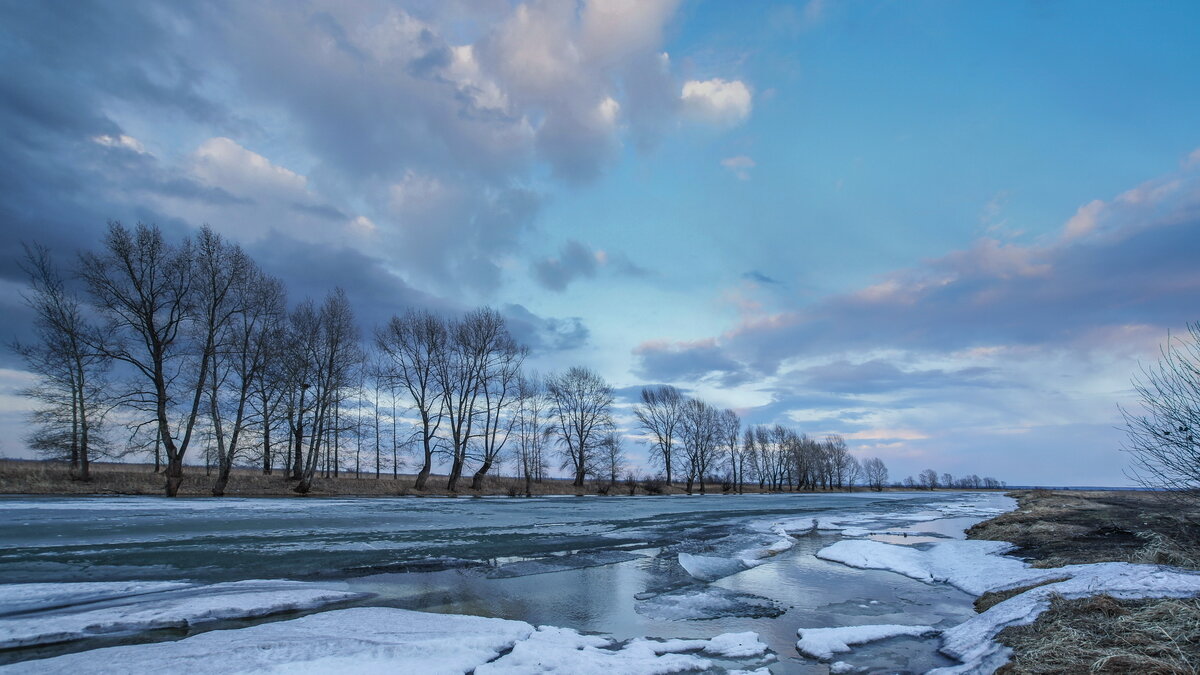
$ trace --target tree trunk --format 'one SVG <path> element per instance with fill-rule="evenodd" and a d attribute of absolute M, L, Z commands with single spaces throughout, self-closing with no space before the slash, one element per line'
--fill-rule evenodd
<path fill-rule="evenodd" d="M 490 459 L 484 461 L 481 467 L 475 473 L 472 480 L 471 489 L 477 491 L 481 490 L 483 478 L 491 468 L 492 462 Z"/>

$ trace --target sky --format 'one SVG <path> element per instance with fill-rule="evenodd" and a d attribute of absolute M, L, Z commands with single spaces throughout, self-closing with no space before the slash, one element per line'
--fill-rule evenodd
<path fill-rule="evenodd" d="M 452 312 L 486 304 L 500 308 L 542 372 L 577 364 L 593 367 L 617 387 L 621 421 L 642 384 L 664 382 L 741 413 L 748 423 L 785 423 L 815 437 L 840 432 L 858 457 L 883 458 L 895 480 L 923 469 L 994 476 L 1011 484 L 1125 485 L 1119 405 L 1136 405 L 1129 381 L 1166 338 L 1200 315 L 1200 50 L 1194 37 L 1200 6 L 1190 2 L 730 2 L 678 0 L 492 1 L 28 2 L 0 1 L 0 303 L 10 340 L 27 334 L 30 317 L 21 300 L 20 243 L 39 240 L 64 261 L 97 243 L 109 220 L 155 223 L 176 238 L 208 225 L 239 243 L 288 284 L 293 301 L 343 286 L 366 328 L 412 306 Z M 0 354 L 0 454 L 22 457 L 28 375 L 8 352 Z M 635 461 L 647 450 L 631 441 Z"/>

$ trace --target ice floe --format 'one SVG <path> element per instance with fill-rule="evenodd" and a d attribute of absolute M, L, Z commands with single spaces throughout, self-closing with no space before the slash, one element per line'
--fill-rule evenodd
<path fill-rule="evenodd" d="M 39 610 L 51 609 L 69 606 L 191 587 L 196 584 L 185 582 L 151 581 L 122 581 L 114 582 L 40 583 L 6 584 L 0 585 L 0 616 L 5 616 Z"/>
<path fill-rule="evenodd" d="M 132 595 L 114 596 L 119 584 L 106 582 L 63 584 L 63 593 L 56 595 L 44 588 L 48 584 L 29 584 L 40 588 L 22 590 L 23 584 L 0 587 L 0 597 L 32 597 L 45 608 L 47 601 L 70 606 L 64 609 L 46 609 L 0 619 L 0 649 L 4 649 L 60 642 L 105 635 L 169 628 L 185 628 L 212 621 L 258 617 L 289 611 L 311 609 L 364 597 L 364 595 L 319 584 L 282 580 L 248 580 L 207 585 L 182 585 L 128 584 Z"/>
<path fill-rule="evenodd" d="M 857 645 L 900 636 L 921 636 L 938 632 L 931 626 L 914 626 L 890 624 L 817 628 L 802 628 L 797 631 L 800 639 L 797 643 L 797 649 L 808 656 L 819 659 L 830 659 L 836 653 L 843 653 L 851 651 L 851 645 Z"/>
<path fill-rule="evenodd" d="M 689 575 L 699 580 L 710 581 L 743 571 L 748 568 L 740 559 L 695 555 L 680 551 L 678 555 L 678 562 Z"/>
<path fill-rule="evenodd" d="M 968 593 L 979 595 L 987 591 L 1013 588 L 1065 576 L 1056 570 L 1030 568 L 1028 564 L 1015 558 L 1000 555 L 1012 549 L 1012 545 L 1005 542 L 974 540 L 953 540 L 932 544 L 926 549 L 867 540 L 843 540 L 819 550 L 817 557 L 858 568 L 889 570 L 920 581 L 948 583 Z"/>
<path fill-rule="evenodd" d="M 701 588 L 687 588 L 668 592 L 638 600 L 634 608 L 639 614 L 653 619 L 668 620 L 704 620 L 728 617 L 773 617 L 782 614 L 784 610 L 775 601 L 759 596 L 710 586 Z"/>
<path fill-rule="evenodd" d="M 761 658 L 768 650 L 755 633 L 730 633 L 709 639 L 669 640 L 636 639 L 623 644 L 604 636 L 582 634 L 572 629 L 543 626 L 536 629 L 526 622 L 470 616 L 425 613 L 391 608 L 352 608 L 233 630 L 211 631 L 177 641 L 113 647 L 11 665 L 3 669 L 15 673 L 85 673 L 105 670 L 117 662 L 126 672 L 153 672 L 166 668 L 191 675 L 226 673 L 318 673 L 341 672 L 370 673 L 416 672 L 434 675 L 471 672 L 481 675 L 554 673 L 651 675 L 712 669 L 714 665 L 705 655 L 730 659 Z"/>

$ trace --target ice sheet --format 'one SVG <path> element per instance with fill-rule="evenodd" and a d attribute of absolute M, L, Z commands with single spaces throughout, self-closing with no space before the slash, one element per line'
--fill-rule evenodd
<path fill-rule="evenodd" d="M 851 646 L 899 636 L 918 636 L 936 633 L 936 629 L 930 626 L 911 626 L 890 624 L 818 628 L 802 628 L 797 631 L 800 639 L 797 643 L 797 649 L 808 656 L 823 660 L 832 658 L 833 654 L 851 652 Z"/>
<path fill-rule="evenodd" d="M 168 628 L 181 628 L 218 620 L 258 617 L 288 611 L 311 609 L 358 598 L 364 595 L 317 584 L 283 580 L 249 580 L 208 585 L 194 585 L 123 597 L 106 602 L 59 610 L 49 610 L 0 619 L 0 649 L 4 649 L 60 642 L 102 635 Z M 87 597 L 95 598 L 98 594 L 88 590 L 88 583 L 65 585 Z M 30 596 L 47 598 L 46 591 L 31 588 Z M 55 600 L 70 603 L 67 595 L 59 595 Z M 114 590 L 114 584 L 100 583 L 108 591 Z M 21 594 L 15 587 L 8 593 Z M 146 585 L 135 585 L 131 587 L 136 590 Z"/>
<path fill-rule="evenodd" d="M 710 581 L 744 571 L 748 567 L 739 559 L 697 555 L 681 552 L 678 556 L 678 562 L 689 575 L 699 580 Z"/>
<path fill-rule="evenodd" d="M 533 633 L 533 627 L 523 622 L 470 616 L 434 614 L 387 608 L 354 608 L 320 613 L 292 620 L 264 624 L 236 630 L 220 630 L 200 634 L 179 641 L 112 647 L 12 665 L 4 669 L 13 673 L 99 673 L 118 663 L 124 672 L 172 672 L 199 675 L 234 673 L 409 673 L 461 675 L 489 661 Z"/>
<path fill-rule="evenodd" d="M 189 587 L 195 585 L 184 582 L 146 581 L 142 582 L 96 582 L 8 584 L 0 585 L 0 616 L 63 607 Z"/>
<path fill-rule="evenodd" d="M 707 586 L 699 589 L 689 588 L 670 592 L 639 600 L 635 605 L 635 610 L 641 615 L 660 620 L 705 620 L 726 617 L 776 617 L 784 611 L 776 602 L 760 596 L 737 592 L 713 586 Z"/>

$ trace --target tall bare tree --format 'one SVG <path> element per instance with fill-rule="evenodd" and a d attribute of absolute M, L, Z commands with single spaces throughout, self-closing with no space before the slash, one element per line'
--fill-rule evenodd
<path fill-rule="evenodd" d="M 675 387 L 667 385 L 643 387 L 641 394 L 642 403 L 634 406 L 634 413 L 642 430 L 650 436 L 653 450 L 651 459 L 663 467 L 668 486 L 672 480 L 673 462 L 676 452 L 675 442 L 681 431 L 684 398 Z"/>
<path fill-rule="evenodd" d="M 572 468 L 574 476 L 573 486 L 582 487 L 587 473 L 593 469 L 597 449 L 604 436 L 613 426 L 611 410 L 614 398 L 612 389 L 601 376 L 588 368 L 576 366 L 550 376 L 546 379 L 546 387 L 550 402 L 551 432 L 559 441 L 564 458 L 564 466 Z"/>
<path fill-rule="evenodd" d="M 540 480 L 545 464 L 544 451 L 547 439 L 546 413 L 548 402 L 543 380 L 535 373 L 520 376 L 518 383 L 516 418 L 517 422 L 515 428 L 517 447 L 516 457 L 519 477 L 523 478 L 526 497 L 532 497 L 532 483 Z"/>
<path fill-rule="evenodd" d="M 501 324 L 502 332 L 493 343 L 485 357 L 482 378 L 482 428 L 479 434 L 480 464 L 472 479 L 471 490 L 481 490 L 483 478 L 498 460 L 512 433 L 517 420 L 514 408 L 518 401 L 521 367 L 529 350 L 516 343 Z"/>
<path fill-rule="evenodd" d="M 624 470 L 627 461 L 621 436 L 614 432 L 608 432 L 601 442 L 601 456 L 599 460 L 600 467 L 608 479 L 608 485 L 610 489 L 615 485 L 620 475 Z"/>
<path fill-rule="evenodd" d="M 446 399 L 437 377 L 437 365 L 448 339 L 445 323 L 438 317 L 427 311 L 410 311 L 402 317 L 392 317 L 385 326 L 376 332 L 376 344 L 384 358 L 383 371 L 384 377 L 399 384 L 407 393 L 420 418 L 419 434 L 423 451 L 423 463 L 415 482 L 415 489 L 423 490 L 430 474 L 439 431 L 446 413 Z"/>
<path fill-rule="evenodd" d="M 133 408 L 150 413 L 167 459 L 165 493 L 175 497 L 183 478 L 183 460 L 189 448 L 201 406 L 212 351 L 206 333 L 212 330 L 211 324 L 194 330 L 200 320 L 193 286 L 195 279 L 194 247 L 188 239 L 176 247 L 167 242 L 159 228 L 138 223 L 133 232 L 116 222 L 111 222 L 101 252 L 81 255 L 81 271 L 94 305 L 107 318 L 113 339 L 95 347 L 108 357 L 128 365 L 144 384 L 125 392 L 125 399 Z"/>
<path fill-rule="evenodd" d="M 357 330 L 351 308 L 344 292 L 339 287 L 328 295 L 319 310 L 310 308 L 302 324 L 300 355 L 307 363 L 311 381 L 301 383 L 301 389 L 311 388 L 311 418 L 307 452 L 300 481 L 294 491 L 305 494 L 311 491 L 313 478 L 321 458 L 322 444 L 333 427 L 333 411 L 345 388 L 352 386 L 357 379 L 355 370 L 362 362 Z"/>
<path fill-rule="evenodd" d="M 265 274 L 248 258 L 243 266 L 236 260 L 245 256 L 234 246 L 228 254 L 235 261 L 227 266 L 231 270 L 243 269 L 234 281 L 232 304 L 236 309 L 224 331 L 214 358 L 211 378 L 210 405 L 219 456 L 217 477 L 212 490 L 214 496 L 223 496 L 236 457 L 249 426 L 253 421 L 253 402 L 262 373 L 269 365 L 276 342 L 280 337 L 286 312 L 283 286 L 280 281 Z M 263 436 L 264 454 L 269 468 L 269 431 Z M 229 419 L 227 436 L 223 416 Z"/>
<path fill-rule="evenodd" d="M 722 446 L 722 431 L 720 413 L 710 404 L 695 398 L 689 398 L 684 401 L 681 428 L 681 437 L 686 464 L 686 491 L 690 494 L 693 489 L 694 481 L 699 480 L 700 492 L 705 494 L 705 478 L 717 458 L 718 451 Z"/>
<path fill-rule="evenodd" d="M 14 342 L 12 347 L 23 359 L 27 368 L 38 376 L 38 383 L 23 393 L 42 404 L 33 414 L 34 431 L 29 442 L 34 448 L 69 461 L 72 479 L 90 481 L 90 464 L 94 442 L 106 412 L 105 375 L 110 363 L 99 346 L 105 343 L 99 331 L 86 317 L 80 300 L 68 290 L 46 247 L 34 244 L 24 247 L 25 255 L 22 267 L 29 281 L 31 292 L 23 297 L 35 316 L 36 341 L 28 344 Z"/>
<path fill-rule="evenodd" d="M 721 411 L 719 421 L 719 437 L 724 450 L 727 454 L 730 470 L 730 478 L 735 488 L 740 494 L 744 480 L 745 455 L 741 441 L 741 419 L 734 410 L 726 409 Z"/>

